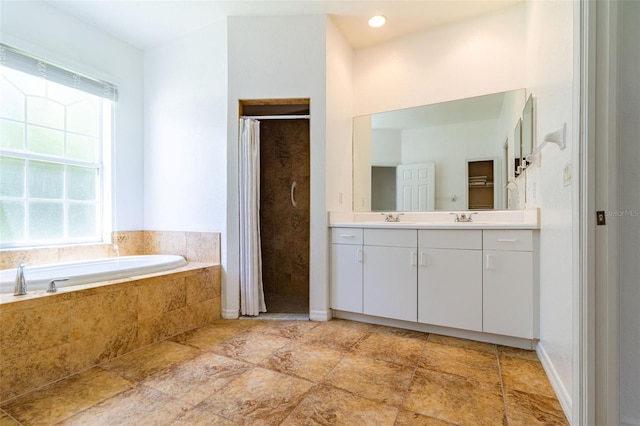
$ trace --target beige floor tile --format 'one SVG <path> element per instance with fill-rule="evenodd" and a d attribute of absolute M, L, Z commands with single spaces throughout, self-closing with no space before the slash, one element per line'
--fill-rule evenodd
<path fill-rule="evenodd" d="M 342 321 L 337 321 L 333 320 L 329 322 L 321 324 L 303 335 L 300 340 L 305 343 L 311 345 L 328 347 L 334 349 L 344 352 L 350 351 L 358 341 L 367 336 L 368 332 L 355 326 L 348 326 Z"/>
<path fill-rule="evenodd" d="M 372 326 L 371 324 L 360 322 L 341 319 L 332 319 L 326 322 L 323 322 L 320 324 L 329 327 L 338 327 L 361 331 L 366 332 L 370 330 Z"/>
<path fill-rule="evenodd" d="M 495 354 L 496 352 L 496 345 L 487 343 L 453 337 L 433 334 L 430 334 L 428 340 L 429 342 L 442 344 L 474 350 L 484 352 Z"/>
<path fill-rule="evenodd" d="M 429 342 L 428 342 L 419 363 L 420 368 L 427 369 L 474 379 L 480 381 L 497 384 L 500 384 L 500 377 L 497 358 L 495 354 L 468 349 L 461 347 Z"/>
<path fill-rule="evenodd" d="M 510 426 L 558 425 L 567 425 L 569 424 L 557 399 L 533 394 L 529 394 L 522 392 L 508 390 L 505 392 L 506 402 L 507 418 Z"/>
<path fill-rule="evenodd" d="M 191 346 L 205 350 L 208 350 L 241 333 L 254 326 L 248 321 L 235 321 L 238 323 L 249 324 L 244 327 L 227 323 L 215 322 L 187 332 L 175 336 L 169 340 L 182 344 Z"/>
<path fill-rule="evenodd" d="M 364 357 L 372 358 L 409 366 L 416 366 L 421 357 L 426 344 L 425 340 L 403 337 L 392 334 L 384 334 L 372 333 L 358 342 L 351 353 Z"/>
<path fill-rule="evenodd" d="M 372 324 L 369 328 L 370 332 L 379 334 L 384 335 L 388 335 L 415 339 L 422 340 L 426 341 L 430 335 L 428 333 L 405 329 L 387 326 L 377 325 Z"/>
<path fill-rule="evenodd" d="M 192 408 L 183 412 L 175 419 L 171 423 L 172 426 L 234 426 L 236 423 L 207 411 L 196 408 Z"/>
<path fill-rule="evenodd" d="M 307 332 L 318 326 L 321 323 L 309 321 L 280 321 L 276 320 L 274 321 L 265 321 L 253 328 L 253 332 L 262 332 L 292 339 L 296 339 L 302 337 Z"/>
<path fill-rule="evenodd" d="M 397 416 L 395 426 L 442 426 L 453 425 L 452 423 L 415 413 L 404 410 L 401 410 Z"/>
<path fill-rule="evenodd" d="M 533 361 L 521 358 L 506 356 L 500 356 L 500 367 L 502 375 L 503 384 L 506 390 L 514 390 L 556 398 L 555 393 L 545 373 L 541 363 L 538 361 Z"/>
<path fill-rule="evenodd" d="M 527 350 L 523 349 L 504 346 L 497 346 L 497 349 L 499 357 L 506 356 L 515 357 L 538 362 L 539 360 L 537 353 L 533 350 Z"/>
<path fill-rule="evenodd" d="M 60 423 L 62 425 L 100 425 L 104 426 L 139 425 L 172 425 L 174 419 L 191 408 L 189 404 L 171 397 L 156 390 L 145 386 L 138 386 L 125 392 L 119 394 L 71 417 Z"/>
<path fill-rule="evenodd" d="M 0 426 L 19 426 L 19 423 L 13 419 L 8 415 L 0 410 Z"/>
<path fill-rule="evenodd" d="M 200 353 L 199 349 L 169 341 L 163 341 L 143 348 L 107 362 L 101 365 L 105 369 L 115 372 L 128 379 L 133 380 L 140 381 L 161 370 L 195 357 Z"/>
<path fill-rule="evenodd" d="M 15 399 L 1 407 L 5 411 L 23 424 L 54 424 L 74 414 L 97 404 L 106 399 L 132 388 L 134 384 L 118 375 L 98 367 L 93 368 Z"/>
<path fill-rule="evenodd" d="M 232 358 L 253 363 L 258 363 L 272 354 L 277 350 L 289 344 L 291 340 L 286 338 L 273 335 L 249 331 L 238 335 L 213 348 L 213 352 Z"/>
<path fill-rule="evenodd" d="M 278 350 L 266 359 L 262 361 L 259 365 L 266 368 L 284 373 L 293 375 L 316 382 L 320 382 L 336 365 L 343 357 L 343 353 L 334 349 L 318 346 L 307 345 L 300 342 L 295 341 L 290 344 Z"/>
<path fill-rule="evenodd" d="M 412 383 L 403 403 L 403 408 L 407 410 L 456 424 L 474 424 L 501 425 L 506 423 L 502 393 L 499 385 L 482 382 L 454 375 L 427 370 L 417 369 Z"/>
<path fill-rule="evenodd" d="M 325 383 L 347 390 L 365 398 L 391 405 L 399 405 L 402 401 L 403 397 L 411 382 L 414 368 L 384 361 L 367 358 L 349 354 L 325 377 Z"/>
<path fill-rule="evenodd" d="M 239 376 L 225 387 L 208 398 L 198 405 L 199 409 L 206 410 L 240 424 L 254 425 L 265 424 L 278 424 L 295 408 L 309 389 L 313 386 L 311 382 L 258 367 Z"/>
<path fill-rule="evenodd" d="M 160 371 L 150 376 L 141 383 L 163 392 L 171 396 L 195 405 L 223 387 L 238 376 L 254 367 L 249 364 L 212 353 L 205 352 L 195 358 Z"/>
<path fill-rule="evenodd" d="M 312 389 L 281 425 L 286 426 L 321 425 L 367 425 L 376 426 L 393 425 L 397 412 L 397 408 L 374 402 L 357 396 L 342 390 L 323 386 L 319 386 Z"/>

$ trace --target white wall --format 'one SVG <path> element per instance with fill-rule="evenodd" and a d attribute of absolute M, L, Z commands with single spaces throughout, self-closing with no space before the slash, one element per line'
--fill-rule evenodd
<path fill-rule="evenodd" d="M 578 48 L 579 41 L 573 39 L 574 11 L 573 2 L 557 1 L 527 2 L 526 86 L 534 96 L 534 141 L 539 142 L 544 135 L 558 129 L 563 123 L 567 123 L 567 149 L 560 151 L 556 145 L 546 146 L 542 153 L 540 167 L 531 166 L 526 172 L 526 207 L 539 207 L 541 212 L 540 257 L 540 340 L 538 352 L 566 414 L 571 418 L 573 395 L 579 390 L 573 388 L 573 349 L 574 345 L 573 314 L 573 301 L 577 277 L 573 277 L 572 252 L 578 249 L 572 245 L 573 231 L 575 226 L 573 213 L 577 206 L 572 185 L 564 186 L 563 181 L 563 168 L 572 160 L 577 138 L 573 128 L 574 48 Z"/>
<path fill-rule="evenodd" d="M 402 131 L 402 164 L 435 162 L 435 210 L 459 210 L 467 208 L 466 198 L 468 181 L 467 182 L 466 160 L 485 159 L 495 159 L 500 162 L 501 150 L 496 141 L 499 137 L 499 121 L 495 119 L 452 124 Z M 498 183 L 493 190 L 498 190 Z"/>
<path fill-rule="evenodd" d="M 224 20 L 183 37 L 145 51 L 144 59 L 145 140 L 144 177 L 145 229 L 175 231 L 224 232 L 226 227 L 227 111 L 227 26 Z"/>
<path fill-rule="evenodd" d="M 326 193 L 326 129 L 327 103 L 326 72 L 327 68 L 326 47 L 327 17 L 318 15 L 312 16 L 251 17 L 233 17 L 228 19 L 228 94 L 227 203 L 227 225 L 226 248 L 223 252 L 223 265 L 226 269 L 223 298 L 223 317 L 233 317 L 238 315 L 238 234 L 230 231 L 238 229 L 237 169 L 238 159 L 237 141 L 238 137 L 238 103 L 240 99 L 310 98 L 311 166 L 311 213 L 310 316 L 315 319 L 328 318 L 328 281 Z"/>
<path fill-rule="evenodd" d="M 490 15 L 436 28 L 368 48 L 354 51 L 354 115 L 356 116 L 517 89 L 525 87 L 525 67 L 524 60 L 525 38 L 525 5 L 521 4 Z"/>
<path fill-rule="evenodd" d="M 353 50 L 329 18 L 327 22 L 326 43 L 326 149 L 327 154 L 326 161 L 328 168 L 326 175 L 326 207 L 328 211 L 350 211 L 352 207 L 351 202 L 352 197 L 353 179 L 351 171 L 352 157 L 352 148 L 353 84 L 352 80 L 353 68 L 352 60 Z"/>
<path fill-rule="evenodd" d="M 142 52 L 42 2 L 4 2 L 0 3 L 0 33 L 2 42 L 79 72 L 112 82 L 119 87 L 119 99 L 116 106 L 115 161 L 115 175 L 116 183 L 114 192 L 117 209 L 114 219 L 114 230 L 143 230 L 143 129 Z"/>
<path fill-rule="evenodd" d="M 618 88 L 618 165 L 619 198 L 618 215 L 619 292 L 620 372 L 620 418 L 623 425 L 640 425 L 640 335 L 640 284 L 638 278 L 640 274 L 640 265 L 638 261 L 640 250 L 640 228 L 638 215 L 640 211 L 640 175 L 638 171 L 640 160 L 640 145 L 637 138 L 640 133 L 640 87 L 638 83 L 638 69 L 640 69 L 640 50 L 638 42 L 640 38 L 640 2 L 625 1 L 618 3 L 618 53 L 619 57 Z"/>

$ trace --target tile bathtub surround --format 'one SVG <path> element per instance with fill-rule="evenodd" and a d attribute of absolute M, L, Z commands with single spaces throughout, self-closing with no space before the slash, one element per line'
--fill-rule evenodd
<path fill-rule="evenodd" d="M 101 286 L 91 285 L 78 286 L 76 291 L 66 292 L 62 289 L 52 295 L 36 291 L 18 299 L 8 294 L 0 297 L 0 401 L 11 398 L 150 344 L 158 342 L 220 318 L 220 266 L 201 263 L 190 263 L 174 271 L 140 276 L 133 280 L 116 280 L 104 282 Z"/>
<path fill-rule="evenodd" d="M 548 395 L 548 381 L 534 352 L 446 337 L 340 320 L 324 323 L 295 321 L 237 320 L 217 320 L 210 323 L 111 360 L 42 388 L 0 404 L 0 424 L 80 424 L 231 425 L 266 424 L 296 425 L 313 424 L 436 425 L 468 424 L 568 425 L 556 397 Z M 254 352 L 248 351 L 248 344 L 257 348 Z M 447 350 L 451 361 L 445 363 Z M 399 355 L 406 349 L 411 354 Z"/>
<path fill-rule="evenodd" d="M 119 231 L 113 234 L 113 239 L 117 240 L 118 252 L 116 252 L 113 244 L 109 243 L 88 244 L 52 247 L 20 249 L 7 249 L 0 251 L 0 269 L 14 269 L 21 262 L 25 262 L 27 266 L 31 266 L 109 257 L 124 256 L 151 254 L 172 254 L 181 255 L 189 261 L 194 262 L 220 264 L 220 233 L 204 232 L 133 231 Z"/>

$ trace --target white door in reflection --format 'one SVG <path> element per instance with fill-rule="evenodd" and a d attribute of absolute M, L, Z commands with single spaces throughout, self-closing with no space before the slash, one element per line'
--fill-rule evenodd
<path fill-rule="evenodd" d="M 396 209 L 399 211 L 434 211 L 435 194 L 435 166 L 433 162 L 417 164 L 401 165 L 397 166 L 397 204 Z"/>

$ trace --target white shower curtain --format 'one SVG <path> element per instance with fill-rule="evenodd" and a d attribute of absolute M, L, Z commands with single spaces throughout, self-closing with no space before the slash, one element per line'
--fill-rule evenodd
<path fill-rule="evenodd" d="M 251 119 L 240 119 L 239 162 L 239 196 L 240 218 L 240 290 L 241 314 L 254 316 L 266 311 L 262 278 L 262 264 L 260 230 L 260 130 L 259 121 Z"/>

